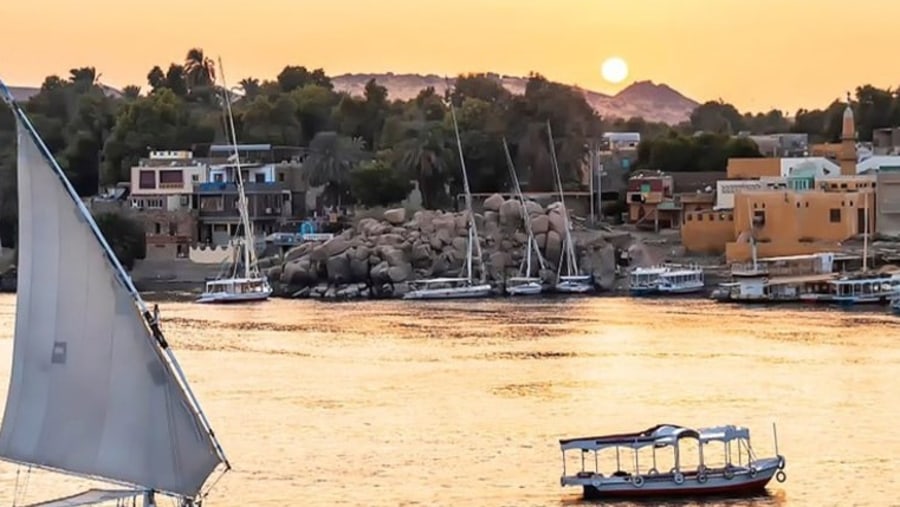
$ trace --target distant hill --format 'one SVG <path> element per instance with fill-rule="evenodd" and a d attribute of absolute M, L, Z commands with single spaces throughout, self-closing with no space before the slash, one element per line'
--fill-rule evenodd
<path fill-rule="evenodd" d="M 649 121 L 656 121 L 674 124 L 688 120 L 690 113 L 700 104 L 665 84 L 656 84 L 651 81 L 637 81 L 613 96 L 581 88 L 573 87 L 583 94 L 588 103 L 604 118 L 622 118 L 641 117 Z M 336 90 L 362 96 L 366 82 L 373 78 L 381 85 L 387 88 L 390 98 L 404 100 L 412 99 L 422 90 L 430 86 L 441 92 L 446 88 L 445 77 L 434 75 L 381 73 L 383 74 L 345 74 L 331 78 Z M 509 92 L 523 95 L 528 78 L 494 75 Z M 14 97 L 20 101 L 25 101 L 38 92 L 40 88 L 26 87 L 9 87 Z M 102 84 L 108 96 L 121 97 L 121 91 Z"/>
<path fill-rule="evenodd" d="M 589 104 L 603 117 L 610 118 L 616 117 L 626 119 L 638 116 L 650 121 L 656 121 L 674 124 L 688 120 L 690 113 L 700 104 L 665 84 L 656 84 L 651 81 L 637 81 L 613 96 L 581 88 L 573 87 L 582 93 Z M 390 98 L 404 100 L 414 98 L 421 90 L 431 86 L 440 92 L 446 88 L 445 77 L 433 75 L 381 73 L 383 74 L 345 74 L 331 78 L 336 90 L 356 95 L 362 95 L 366 82 L 373 78 L 381 85 L 387 88 Z M 528 78 L 493 75 L 510 93 L 523 94 Z"/>

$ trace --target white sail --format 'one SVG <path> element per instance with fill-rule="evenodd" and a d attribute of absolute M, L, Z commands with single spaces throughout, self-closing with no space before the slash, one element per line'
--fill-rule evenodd
<path fill-rule="evenodd" d="M 159 342 L 136 304 L 140 300 L 118 263 L 107 257 L 107 248 L 58 166 L 52 166 L 48 153 L 20 110 L 14 104 L 18 129 L 19 256 L 16 319 L 11 377 L 0 434 L 0 457 L 10 461 L 192 498 L 224 458 L 184 381 L 180 385 L 176 362 L 161 337 Z"/>

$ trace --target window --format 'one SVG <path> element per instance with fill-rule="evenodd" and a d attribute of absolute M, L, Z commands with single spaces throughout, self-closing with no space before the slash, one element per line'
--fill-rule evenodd
<path fill-rule="evenodd" d="M 219 183 L 223 183 L 224 181 L 224 175 L 221 173 L 216 173 L 218 174 L 214 174 L 213 179 L 214 182 Z"/>
<path fill-rule="evenodd" d="M 753 221 L 755 226 L 761 226 L 765 225 L 765 211 L 760 210 L 754 211 L 753 216 Z"/>
<path fill-rule="evenodd" d="M 139 172 L 139 189 L 156 189 L 156 175 L 155 171 L 149 170 L 143 170 Z"/>
<path fill-rule="evenodd" d="M 199 175 L 197 174 L 192 174 L 191 176 L 191 180 L 194 184 L 195 183 L 199 182 Z"/>
<path fill-rule="evenodd" d="M 160 234 L 161 232 L 162 227 L 161 223 L 157 222 L 155 223 L 154 224 L 154 233 L 156 234 Z"/>
<path fill-rule="evenodd" d="M 265 174 L 257 173 L 254 176 L 254 182 L 257 183 L 265 183 Z"/>
<path fill-rule="evenodd" d="M 834 208 L 830 210 L 830 222 L 833 223 L 840 223 L 841 221 L 841 209 L 837 208 Z"/>
<path fill-rule="evenodd" d="M 178 230 L 177 223 L 173 222 L 169 222 L 169 235 L 171 236 L 175 236 L 178 234 Z"/>
<path fill-rule="evenodd" d="M 280 182 L 284 182 L 285 180 L 285 172 L 284 174 L 283 172 L 278 174 L 278 181 Z"/>
<path fill-rule="evenodd" d="M 161 170 L 159 173 L 160 188 L 166 188 L 181 187 L 184 183 L 182 170 Z"/>

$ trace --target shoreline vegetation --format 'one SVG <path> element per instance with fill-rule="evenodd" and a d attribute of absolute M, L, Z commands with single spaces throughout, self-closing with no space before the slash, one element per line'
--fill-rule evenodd
<path fill-rule="evenodd" d="M 833 141 L 839 138 L 844 104 L 837 100 L 823 109 L 745 114 L 722 100 L 702 102 L 682 124 L 670 125 L 637 118 L 601 118 L 577 88 L 550 81 L 536 72 L 528 75 L 522 93 L 511 93 L 492 73 L 458 75 L 446 89 L 426 88 L 410 100 L 396 100 L 373 78 L 355 95 L 336 91 L 325 70 L 288 65 L 271 81 L 246 76 L 234 89 L 236 126 L 239 142 L 306 147 L 310 154 L 297 170 L 310 186 L 325 187 L 318 206 L 396 207 L 415 182 L 426 210 L 453 209 L 454 196 L 462 192 L 457 149 L 445 103 L 451 100 L 457 108 L 465 160 L 473 193 L 508 192 L 511 187 L 501 140 L 506 138 L 525 193 L 554 191 L 549 146 L 543 128 L 551 123 L 564 191 L 584 190 L 582 174 L 587 147 L 607 131 L 639 132 L 641 139 L 623 179 L 635 170 L 650 169 L 667 172 L 724 171 L 729 157 L 761 157 L 755 142 L 736 133 L 806 132 L 811 142 Z M 211 144 L 226 142 L 214 63 L 199 47 L 188 51 L 183 62 L 149 68 L 145 85 L 114 90 L 99 81 L 100 71 L 89 66 L 70 69 L 69 76 L 49 76 L 24 106 L 81 197 L 94 196 L 99 188 L 129 180 L 131 170 L 149 149 L 191 150 L 201 157 Z M 363 261 L 379 260 L 367 270 L 369 279 L 407 279 L 410 272 L 439 272 L 440 264 L 458 261 L 453 243 L 460 231 L 447 229 L 451 242 L 436 248 L 426 230 L 452 213 L 427 210 L 417 218 L 411 213 L 402 223 L 372 224 L 337 236 L 350 246 L 336 254 L 337 242 L 326 249 L 289 253 L 290 260 L 265 267 L 280 280 L 286 276 L 285 291 L 302 286 L 311 271 L 342 281 L 348 268 L 351 280 L 361 280 Z M 6 106 L 0 103 L 0 244 L 14 249 L 17 225 L 15 123 Z M 857 88 L 854 107 L 861 141 L 871 140 L 873 129 L 900 125 L 900 96 L 893 91 L 866 85 Z M 146 254 L 140 221 L 127 217 L 98 219 L 121 261 L 128 267 Z M 597 267 L 612 240 L 583 228 L 575 233 L 603 288 L 609 286 L 607 267 Z M 494 238 L 485 233 L 481 238 L 496 245 L 485 259 L 491 270 L 506 271 L 515 264 L 519 244 L 515 233 Z M 624 201 L 605 203 L 607 217 L 622 211 Z M 387 244 L 372 238 L 374 229 L 383 229 Z M 479 219 L 489 228 L 495 220 L 486 212 Z M 395 251 L 411 248 L 403 263 Z M 548 234 L 543 248 L 556 248 Z M 602 261 L 604 266 L 614 266 L 614 259 Z M 423 243 L 433 248 L 426 256 Z M 497 218 L 498 229 L 507 225 Z"/>

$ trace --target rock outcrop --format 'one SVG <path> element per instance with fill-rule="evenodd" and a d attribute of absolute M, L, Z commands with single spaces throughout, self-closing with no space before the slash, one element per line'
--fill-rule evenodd
<path fill-rule="evenodd" d="M 382 220 L 366 218 L 326 243 L 304 243 L 279 256 L 261 259 L 260 263 L 279 296 L 342 299 L 362 297 L 397 297 L 409 290 L 409 282 L 423 278 L 460 276 L 463 272 L 466 256 L 468 228 L 465 213 L 419 210 L 408 219 L 406 209 L 399 208 L 385 211 Z M 556 266 L 563 251 L 566 221 L 561 206 L 556 202 L 545 209 L 535 202 L 528 202 L 524 211 L 520 202 L 493 195 L 485 201 L 485 213 L 475 215 L 487 279 L 499 286 L 509 277 L 517 275 L 525 253 L 526 234 L 522 217 L 525 211 L 531 216 L 537 242 L 548 268 L 542 275 L 549 282 L 555 281 Z M 615 272 L 615 250 L 604 238 L 602 232 L 581 230 L 573 234 L 581 271 L 592 274 L 599 288 L 606 289 L 613 287 Z"/>

